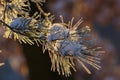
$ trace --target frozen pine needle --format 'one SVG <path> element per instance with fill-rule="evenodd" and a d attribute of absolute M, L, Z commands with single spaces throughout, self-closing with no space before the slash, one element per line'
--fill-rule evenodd
<path fill-rule="evenodd" d="M 2 52 L 2 50 L 0 50 L 0 66 L 6 65 L 5 64 L 3 61 L 3 57 L 4 59 Z"/>
<path fill-rule="evenodd" d="M 35 12 L 33 16 L 29 16 L 30 7 L 30 3 L 29 0 L 7 0 L 9 1 L 2 0 L 2 2 L 0 2 L 0 12 L 0 24 L 1 24 L 5 27 L 6 33 L 5 31 L 4 37 L 9 38 L 16 40 L 17 40 L 21 43 L 30 44 L 30 45 L 37 44 L 39 47 L 39 44 L 42 44 L 43 48 L 42 48 L 44 53 L 46 49 L 47 50 L 48 50 L 51 61 L 51 70 L 53 71 L 57 71 L 59 75 L 64 75 L 67 77 L 71 75 L 71 69 L 72 69 L 77 72 L 75 62 L 76 60 L 83 68 L 89 74 L 91 74 L 91 72 L 87 66 L 86 67 L 86 63 L 90 65 L 96 69 L 98 70 L 102 67 L 99 66 L 100 62 L 100 58 L 99 58 L 98 54 L 104 53 L 99 46 L 97 48 L 96 45 L 95 40 L 93 39 L 91 34 L 91 30 L 88 26 L 82 27 L 81 26 L 82 21 L 83 23 L 83 19 L 82 18 L 78 20 L 79 21 L 75 24 L 73 24 L 74 20 L 74 16 L 68 23 L 65 23 L 64 18 L 61 16 L 60 15 L 61 22 L 54 23 L 53 20 L 54 20 L 54 16 L 49 13 L 47 13 L 42 9 L 41 4 L 43 2 L 45 2 L 45 0 L 30 0 L 30 1 L 35 3 L 37 5 L 36 6 L 40 12 Z M 4 65 L 4 63 L 0 63 L 0 65 Z M 44 16 L 44 18 L 40 17 L 43 16 Z"/>

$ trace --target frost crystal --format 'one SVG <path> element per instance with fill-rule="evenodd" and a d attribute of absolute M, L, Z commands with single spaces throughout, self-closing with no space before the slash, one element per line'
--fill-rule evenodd
<path fill-rule="evenodd" d="M 50 34 L 48 36 L 48 41 L 60 40 L 68 38 L 69 34 L 69 29 L 68 29 L 62 25 L 57 23 L 56 23 L 54 24 L 53 24 L 50 30 Z"/>
<path fill-rule="evenodd" d="M 17 18 L 12 21 L 14 22 L 11 22 L 10 26 L 13 28 L 22 29 L 23 30 L 27 28 L 28 28 L 29 22 L 30 24 L 31 19 L 27 18 L 23 18 L 19 17 L 21 18 Z"/>
<path fill-rule="evenodd" d="M 56 46 L 58 47 L 58 51 L 62 53 L 59 54 L 62 54 L 64 56 L 70 56 L 68 55 L 76 56 L 80 56 L 81 53 L 80 53 L 82 49 L 83 46 L 79 44 L 79 43 L 75 41 L 66 40 L 62 40 L 59 42 L 55 42 L 57 43 Z"/>

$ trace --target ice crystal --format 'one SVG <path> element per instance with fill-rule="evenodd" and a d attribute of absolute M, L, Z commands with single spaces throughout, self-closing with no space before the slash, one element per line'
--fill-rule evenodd
<path fill-rule="evenodd" d="M 68 29 L 62 25 L 57 23 L 56 23 L 51 26 L 53 27 L 49 27 L 52 29 L 50 29 L 50 33 L 48 35 L 48 41 L 60 40 L 63 39 L 68 38 L 69 34 L 68 31 L 69 33 L 69 29 Z"/>
<path fill-rule="evenodd" d="M 10 25 L 12 29 L 13 28 L 16 28 L 21 30 L 22 29 L 23 30 L 27 28 L 28 28 L 29 22 L 30 24 L 31 19 L 27 18 L 23 18 L 19 17 L 21 18 L 17 18 L 13 20 L 13 23 L 12 21 Z"/>
<path fill-rule="evenodd" d="M 1 0 L 0 5 L 1 6 L 0 9 L 0 23 L 5 27 L 6 31 L 4 35 L 4 37 L 9 38 L 13 38 L 11 39 L 18 40 L 21 44 L 22 42 L 32 44 L 30 45 L 37 43 L 37 45 L 42 44 L 43 46 L 43 52 L 46 50 L 48 50 L 52 65 L 51 64 L 51 69 L 52 71 L 56 71 L 60 74 L 67 76 L 72 75 L 71 70 L 72 68 L 75 72 L 76 70 L 74 61 L 76 61 L 90 74 L 91 72 L 84 63 L 87 63 L 94 67 L 94 68 L 98 69 L 102 68 L 98 65 L 100 59 L 95 56 L 97 56 L 97 52 L 99 52 L 99 48 L 98 47 L 94 48 L 95 46 L 94 40 L 92 38 L 88 40 L 85 38 L 91 37 L 91 30 L 88 26 L 84 27 L 81 27 L 80 25 L 83 21 L 82 22 L 82 18 L 75 24 L 73 26 L 73 22 L 74 18 L 70 19 L 72 20 L 68 22 L 70 23 L 65 23 L 61 15 L 61 17 L 60 17 L 62 22 L 53 23 L 53 21 L 54 17 L 48 13 L 44 12 L 42 8 L 41 7 L 41 2 L 45 2 L 45 0 L 30 0 L 35 3 L 37 7 L 40 12 L 40 14 L 36 12 L 32 17 L 29 16 L 30 6 L 30 4 L 28 0 L 10 0 L 4 1 L 6 0 Z M 45 18 L 41 18 L 41 15 L 45 16 L 43 17 Z"/>

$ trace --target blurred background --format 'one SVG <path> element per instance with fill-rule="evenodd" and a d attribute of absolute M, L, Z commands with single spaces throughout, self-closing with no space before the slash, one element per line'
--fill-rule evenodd
<path fill-rule="evenodd" d="M 24 44 L 20 45 L 20 44 L 10 39 L 6 39 L 2 38 L 3 29 L 0 26 L 0 50 L 2 50 L 2 53 L 4 57 L 4 59 L 1 59 L 7 64 L 0 68 L 0 80 L 120 80 L 120 0 L 46 0 L 46 3 L 44 3 L 43 9 L 48 12 L 50 12 L 55 15 L 56 18 L 55 18 L 54 22 L 60 22 L 59 17 L 61 14 L 64 18 L 65 22 L 68 22 L 72 17 L 76 17 L 74 23 L 82 17 L 83 17 L 84 21 L 81 26 L 87 26 L 91 27 L 92 30 L 93 28 L 93 35 L 97 36 L 98 40 L 99 38 L 102 43 L 102 46 L 106 52 L 103 56 L 101 62 L 101 66 L 102 66 L 101 70 L 98 71 L 88 66 L 92 71 L 92 75 L 88 75 L 81 67 L 77 67 L 78 71 L 77 72 L 73 72 L 73 75 L 68 78 L 65 77 L 57 74 L 57 72 L 51 72 L 50 70 L 51 64 L 50 59 L 46 50 L 45 54 L 42 54 L 42 46 L 38 47 L 35 45 L 32 46 Z M 32 3 L 32 9 L 31 14 L 32 14 L 37 10 L 34 3 L 33 5 Z"/>

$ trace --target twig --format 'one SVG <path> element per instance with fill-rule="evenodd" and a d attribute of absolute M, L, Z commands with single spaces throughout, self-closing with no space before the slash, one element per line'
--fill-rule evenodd
<path fill-rule="evenodd" d="M 14 32 L 24 36 L 26 36 L 30 38 L 34 38 L 39 39 L 38 37 L 29 37 L 29 36 L 24 34 L 20 32 L 18 31 L 20 30 L 14 29 L 4 22 L 5 21 L 0 20 L 0 24 L 1 23 L 5 24 L 3 25 L 7 27 Z"/>
<path fill-rule="evenodd" d="M 6 16 L 5 15 L 7 7 L 7 3 L 6 1 L 4 5 L 5 7 L 3 15 L 3 20 L 5 21 Z"/>
<path fill-rule="evenodd" d="M 44 12 L 44 11 L 39 4 L 39 3 L 36 2 L 36 5 L 40 12 L 46 17 L 47 17 L 51 14 L 49 13 Z"/>

